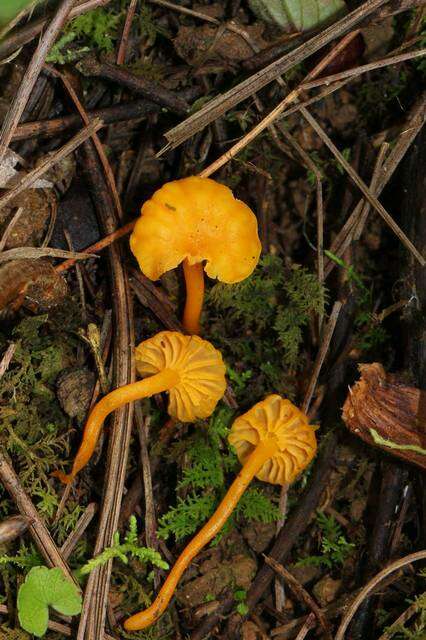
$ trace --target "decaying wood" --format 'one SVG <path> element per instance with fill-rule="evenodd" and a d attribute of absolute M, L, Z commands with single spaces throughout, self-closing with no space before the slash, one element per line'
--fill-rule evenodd
<path fill-rule="evenodd" d="M 376 446 L 389 453 L 426 469 L 426 392 L 408 385 L 396 375 L 386 373 L 382 365 L 378 363 L 360 365 L 361 378 L 350 390 L 343 408 L 343 420 L 350 431 L 371 445 Z"/>

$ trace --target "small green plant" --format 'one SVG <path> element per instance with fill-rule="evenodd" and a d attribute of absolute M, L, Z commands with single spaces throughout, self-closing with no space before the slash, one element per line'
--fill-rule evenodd
<path fill-rule="evenodd" d="M 265 255 L 252 275 L 241 283 L 230 285 L 218 283 L 212 287 L 207 296 L 209 316 L 208 320 L 213 341 L 232 364 L 229 370 L 235 394 L 240 403 L 253 402 L 272 389 L 291 398 L 293 394 L 292 382 L 294 373 L 304 365 L 305 360 L 301 352 L 306 327 L 313 314 L 324 311 L 325 290 L 318 282 L 316 275 L 297 265 L 287 267 L 279 256 Z"/>
<path fill-rule="evenodd" d="M 249 608 L 246 601 L 247 597 L 247 592 L 243 589 L 239 589 L 234 592 L 234 600 L 238 603 L 235 609 L 237 613 L 243 616 L 249 612 Z"/>
<path fill-rule="evenodd" d="M 326 256 L 340 267 L 345 270 L 349 282 L 352 283 L 357 293 L 357 311 L 354 322 L 357 331 L 356 338 L 356 344 L 358 348 L 365 352 L 370 351 L 385 343 L 388 338 L 387 332 L 373 314 L 374 302 L 374 293 L 372 288 L 368 288 L 365 284 L 362 276 L 358 274 L 352 265 L 348 265 L 340 258 L 327 249 L 324 252 Z"/>
<path fill-rule="evenodd" d="M 135 516 L 131 516 L 129 523 L 129 530 L 126 535 L 123 542 L 120 541 L 120 535 L 117 531 L 113 537 L 113 544 L 97 556 L 88 561 L 79 571 L 80 574 L 84 575 L 89 573 L 99 566 L 101 566 L 113 559 L 120 559 L 124 564 L 128 563 L 128 556 L 138 559 L 142 563 L 150 563 L 154 566 L 166 570 L 170 566 L 163 560 L 158 552 L 151 548 L 143 547 L 139 546 L 138 540 L 137 523 Z"/>
<path fill-rule="evenodd" d="M 196 433 L 184 442 L 180 442 L 172 452 L 172 459 L 181 460 L 181 453 L 184 449 L 191 463 L 182 470 L 181 478 L 177 484 L 177 490 L 188 489 L 190 493 L 184 498 L 178 497 L 175 506 L 171 507 L 159 520 L 158 536 L 166 540 L 172 534 L 178 541 L 194 533 L 214 512 L 226 489 L 226 477 L 229 472 L 235 472 L 238 462 L 235 453 L 229 449 L 226 439 L 229 431 L 229 426 L 234 413 L 226 407 L 222 407 L 213 414 L 207 430 L 199 428 Z M 218 544 L 224 533 L 228 533 L 239 517 L 258 522 L 273 522 L 279 518 L 279 510 L 263 492 L 260 488 L 252 487 L 244 493 L 234 513 L 221 533 L 213 540 L 212 545 Z"/>
<path fill-rule="evenodd" d="M 50 51 L 47 57 L 47 62 L 59 64 L 66 64 L 81 58 L 88 51 L 98 54 L 108 54 L 115 50 L 121 24 L 125 15 L 125 11 L 121 9 L 110 9 L 98 7 L 73 19 L 65 28 L 62 34 Z M 141 35 L 149 40 L 152 47 L 158 34 L 168 35 L 162 27 L 157 25 L 150 8 L 142 4 L 138 13 L 139 20 L 137 24 Z"/>
<path fill-rule="evenodd" d="M 416 620 L 409 628 L 403 625 L 393 626 L 390 628 L 384 629 L 388 637 L 394 640 L 425 640 L 426 636 L 426 591 L 415 598 L 413 603 L 417 612 L 418 616 Z"/>
<path fill-rule="evenodd" d="M 0 565 L 6 565 L 10 564 L 20 568 L 25 569 L 32 568 L 39 565 L 42 560 L 41 556 L 39 554 L 33 546 L 27 546 L 23 543 L 15 556 L 4 554 L 0 556 Z"/>
<path fill-rule="evenodd" d="M 355 546 L 354 544 L 347 541 L 340 526 L 333 516 L 327 516 L 322 512 L 318 512 L 317 517 L 317 523 L 321 532 L 321 555 L 313 556 L 309 556 L 298 561 L 298 565 L 304 565 L 323 566 L 330 569 L 338 565 L 342 565 L 351 553 Z"/>
<path fill-rule="evenodd" d="M 49 569 L 43 566 L 32 567 L 27 575 L 25 581 L 19 589 L 17 601 L 18 615 L 21 627 L 28 632 L 38 637 L 42 637 L 47 631 L 49 615 L 49 606 L 64 615 L 71 616 L 80 614 L 82 603 L 81 594 L 77 586 L 67 579 L 59 568 Z"/>

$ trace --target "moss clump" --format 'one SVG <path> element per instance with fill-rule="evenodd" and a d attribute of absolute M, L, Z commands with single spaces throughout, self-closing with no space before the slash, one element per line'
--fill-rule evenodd
<path fill-rule="evenodd" d="M 251 277 L 236 285 L 216 284 L 210 291 L 208 297 L 208 309 L 209 317 L 205 320 L 214 344 L 220 348 L 228 361 L 233 363 L 229 373 L 239 401 L 252 403 L 267 393 L 275 392 L 294 397 L 293 376 L 306 363 L 306 355 L 301 349 L 305 329 L 312 315 L 324 311 L 325 291 L 313 273 L 297 265 L 287 268 L 281 257 L 268 255 L 263 257 Z"/>
<path fill-rule="evenodd" d="M 66 333 L 56 334 L 48 322 L 48 315 L 24 318 L 12 331 L 12 339 L 16 346 L 12 361 L 2 380 L 0 392 L 0 419 L 3 428 L 0 437 L 1 443 L 13 458 L 15 467 L 24 485 L 33 493 L 38 490 L 48 490 L 47 483 L 49 473 L 58 463 L 67 449 L 67 439 L 65 431 L 68 426 L 68 420 L 62 412 L 55 395 L 54 387 L 57 376 L 73 358 L 72 347 L 73 339 L 67 341 Z M 6 336 L 0 335 L 0 348 L 6 346 L 7 342 Z"/>

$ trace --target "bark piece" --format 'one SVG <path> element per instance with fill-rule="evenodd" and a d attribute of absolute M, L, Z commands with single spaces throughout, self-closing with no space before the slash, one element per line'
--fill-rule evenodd
<path fill-rule="evenodd" d="M 410 386 L 398 376 L 386 372 L 380 363 L 358 365 L 362 376 L 357 383 L 350 389 L 343 408 L 342 417 L 349 430 L 369 444 L 380 447 L 384 451 L 426 469 L 426 392 Z"/>

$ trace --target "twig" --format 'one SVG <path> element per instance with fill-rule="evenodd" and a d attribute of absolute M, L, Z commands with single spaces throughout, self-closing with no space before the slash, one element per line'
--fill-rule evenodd
<path fill-rule="evenodd" d="M 58 567 L 72 580 L 77 584 L 66 562 L 54 542 L 45 524 L 41 519 L 37 510 L 23 488 L 13 468 L 7 460 L 4 454 L 0 451 L 0 479 L 4 486 L 15 502 L 20 513 L 30 521 L 30 532 L 36 544 L 49 566 L 54 566 Z"/>
<path fill-rule="evenodd" d="M 328 352 L 332 338 L 340 312 L 342 308 L 342 304 L 340 301 L 336 301 L 333 306 L 328 323 L 325 329 L 321 345 L 316 357 L 312 372 L 302 405 L 302 411 L 307 414 L 312 398 L 324 360 Z"/>
<path fill-rule="evenodd" d="M 16 343 L 11 343 L 8 347 L 3 356 L 0 362 L 0 380 L 6 372 L 9 366 L 15 352 L 16 348 Z"/>
<path fill-rule="evenodd" d="M 21 29 L 17 32 L 12 34 L 7 38 L 0 42 L 0 60 L 2 60 L 20 47 L 33 39 L 43 31 L 50 18 L 42 18 L 32 22 Z M 100 6 L 104 6 L 112 0 L 87 0 L 87 2 L 83 2 L 79 4 L 70 11 L 68 15 L 68 21 L 93 9 Z"/>
<path fill-rule="evenodd" d="M 97 538 L 94 553 L 98 554 L 112 543 L 113 536 L 117 529 L 124 486 L 131 429 L 133 418 L 133 405 L 128 405 L 114 412 L 111 421 L 107 464 L 105 476 L 104 493 Z M 120 387 L 134 380 L 134 367 L 132 355 L 133 335 L 133 316 L 126 275 L 118 244 L 112 244 L 109 249 L 110 255 L 111 293 L 114 304 L 115 325 L 114 336 L 114 365 L 113 388 Z M 101 638 L 104 632 L 107 600 L 112 566 L 111 562 L 96 569 L 90 574 L 85 593 L 77 640 L 88 638 Z M 83 164 L 92 193 L 93 201 L 105 233 L 113 233 L 117 223 L 111 198 L 105 183 L 102 171 L 99 165 L 97 156 L 91 143 L 87 142 L 84 148 L 85 154 Z"/>
<path fill-rule="evenodd" d="M 30 187 L 53 166 L 75 150 L 79 146 L 103 126 L 103 122 L 98 119 L 94 119 L 90 124 L 83 128 L 70 140 L 57 151 L 47 156 L 14 187 L 0 198 L 0 209 L 7 204 L 26 189 Z"/>
<path fill-rule="evenodd" d="M 370 190 L 358 174 L 347 161 L 312 115 L 305 109 L 305 108 L 301 110 L 303 116 L 317 133 L 320 138 L 333 154 L 363 194 L 368 201 L 377 211 L 400 240 L 417 260 L 421 266 L 426 266 L 426 260 L 420 253 L 402 230 Z"/>
<path fill-rule="evenodd" d="M 385 141 L 381 146 L 377 155 L 376 161 L 371 181 L 370 188 L 371 192 L 377 197 L 377 186 L 385 158 L 389 148 L 389 144 Z M 369 214 L 371 206 L 368 202 L 364 202 L 364 205 L 360 214 L 359 218 L 354 225 L 352 237 L 354 241 L 358 241 L 361 236 Z"/>
<path fill-rule="evenodd" d="M 332 640 L 330 625 L 316 602 L 307 591 L 294 576 L 279 563 L 270 556 L 263 554 L 266 563 L 279 575 L 286 581 L 294 595 L 306 605 L 314 614 L 327 637 Z"/>
<path fill-rule="evenodd" d="M 108 185 L 116 207 L 119 218 L 122 219 L 123 215 L 120 198 L 117 191 L 114 175 L 98 134 L 95 131 L 91 136 L 103 167 Z M 49 72 L 56 77 L 60 78 L 62 82 L 78 111 L 84 124 L 87 126 L 90 124 L 90 119 L 70 81 L 66 75 L 49 66 L 45 65 Z"/>
<path fill-rule="evenodd" d="M 423 94 L 413 107 L 405 127 L 383 165 L 382 170 L 377 182 L 376 191 L 375 196 L 379 196 L 389 181 L 414 140 L 417 136 L 423 126 L 425 119 L 426 93 Z M 345 223 L 330 247 L 330 251 L 340 258 L 350 243 L 347 237 L 354 229 L 354 224 L 358 219 L 364 204 L 364 200 L 360 200 L 354 210 Z M 325 276 L 328 277 L 335 265 L 331 260 L 326 266 Z"/>
<path fill-rule="evenodd" d="M 424 57 L 426 54 L 426 49 L 419 49 L 417 50 L 397 55 L 390 56 L 370 63 L 346 70 L 339 73 L 328 76 L 321 77 L 321 78 L 303 83 L 302 88 L 304 90 L 308 90 L 323 85 L 328 85 L 332 83 L 358 76 L 373 70 L 384 68 L 391 65 L 395 65 L 400 63 L 420 57 Z"/>
<path fill-rule="evenodd" d="M 154 103 L 144 99 L 141 99 L 95 110 L 91 110 L 86 112 L 90 120 L 97 118 L 101 119 L 105 125 L 120 122 L 143 118 L 151 113 L 155 113 L 159 111 L 160 107 Z M 81 124 L 81 115 L 73 114 L 56 118 L 23 123 L 18 126 L 14 134 L 13 140 L 25 140 L 40 136 L 50 137 L 62 133 L 66 130 L 72 128 L 78 128 Z"/>
<path fill-rule="evenodd" d="M 87 507 L 82 515 L 77 522 L 74 528 L 61 547 L 60 551 L 64 560 L 68 560 L 88 526 L 96 513 L 98 508 L 96 503 L 90 503 Z"/>
<path fill-rule="evenodd" d="M 404 557 L 394 562 L 389 565 L 368 582 L 359 594 L 354 600 L 343 617 L 335 637 L 335 640 L 344 640 L 345 633 L 354 615 L 362 603 L 382 580 L 395 571 L 412 563 L 426 559 L 426 551 L 420 551 Z"/>
<path fill-rule="evenodd" d="M 160 322 L 168 329 L 174 331 L 183 331 L 183 327 L 175 315 L 170 305 L 166 306 L 167 302 L 160 297 L 156 286 L 151 282 L 141 273 L 131 267 L 130 272 L 130 286 L 141 304 L 150 309 Z"/>
<path fill-rule="evenodd" d="M 96 324 L 90 322 L 87 328 L 87 333 L 83 330 L 79 331 L 79 335 L 89 346 L 94 359 L 100 385 L 103 394 L 107 394 L 110 387 L 103 360 L 101 336 L 100 332 Z"/>
<path fill-rule="evenodd" d="M 309 614 L 305 622 L 302 627 L 299 631 L 295 639 L 296 640 L 304 640 L 304 639 L 309 632 L 315 625 L 314 620 L 315 622 L 315 617 L 314 613 L 310 613 L 312 614 Z"/>
<path fill-rule="evenodd" d="M 46 57 L 62 28 L 76 0 L 62 0 L 56 12 L 39 43 L 27 68 L 21 83 L 4 119 L 2 128 L 0 134 L 0 165 L 5 157 L 4 156 L 23 113 L 31 93 L 43 66 Z"/>
<path fill-rule="evenodd" d="M 120 43 L 116 61 L 117 65 L 121 65 L 125 63 L 128 43 L 132 23 L 135 13 L 138 0 L 131 0 L 128 8 L 124 26 L 123 29 Z"/>
<path fill-rule="evenodd" d="M 77 66 L 82 75 L 100 77 L 109 80 L 140 94 L 159 105 L 167 108 L 180 115 L 184 115 L 189 111 L 189 106 L 187 102 L 173 92 L 158 84 L 143 77 L 138 76 L 123 68 L 116 65 L 105 62 L 99 62 L 94 56 L 90 56 L 79 62 Z"/>
<path fill-rule="evenodd" d="M 0 263 L 12 260 L 25 258 L 36 259 L 46 256 L 56 258 L 72 258 L 74 262 L 77 260 L 83 260 L 91 257 L 96 258 L 97 256 L 93 254 L 74 252 L 60 249 L 32 247 L 15 247 L 17 248 L 7 250 L 0 253 Z"/>
<path fill-rule="evenodd" d="M 419 608 L 417 603 L 413 602 L 385 631 L 377 640 L 390 640 L 397 630 L 409 620 L 414 614 L 418 612 Z"/>
<path fill-rule="evenodd" d="M 81 313 L 82 321 L 85 327 L 87 324 L 87 311 L 85 293 L 83 280 L 80 266 L 79 266 L 78 261 L 75 265 L 75 269 L 78 285 L 80 298 L 81 308 Z M 68 230 L 66 228 L 64 231 L 64 235 L 70 251 L 73 251 L 73 245 L 71 236 Z"/>
<path fill-rule="evenodd" d="M 28 5 L 24 7 L 21 11 L 19 11 L 15 17 L 3 27 L 0 30 L 0 40 L 2 40 L 6 34 L 14 28 L 25 16 L 27 14 L 31 13 L 35 7 L 39 0 L 31 0 Z"/>
<path fill-rule="evenodd" d="M 134 220 L 118 229 L 92 245 L 91 245 L 82 252 L 84 254 L 90 254 L 92 255 L 111 245 L 115 241 L 131 232 L 135 226 L 136 220 Z M 56 267 L 56 271 L 60 273 L 67 270 L 73 266 L 76 261 L 72 258 L 65 261 Z"/>
<path fill-rule="evenodd" d="M 155 505 L 154 501 L 151 470 L 151 466 L 148 447 L 149 418 L 144 420 L 140 403 L 139 401 L 135 407 L 135 417 L 139 441 L 140 451 L 140 461 L 144 491 L 145 505 L 145 536 L 147 546 L 152 548 L 157 549 L 158 543 L 156 532 L 157 528 L 156 524 Z M 158 571 L 154 572 L 154 585 L 156 589 L 159 585 L 159 578 Z"/>
<path fill-rule="evenodd" d="M 271 112 L 236 143 L 216 160 L 198 175 L 206 178 L 216 171 L 230 160 L 261 133 L 265 128 L 270 127 L 275 120 L 281 115 L 287 105 L 298 99 L 303 90 L 303 83 L 288 94 Z M 320 61 L 307 75 L 304 81 L 307 81 L 318 76 L 327 66 L 347 45 L 357 34 L 357 32 L 351 32 L 335 45 L 331 51 L 323 57 Z M 285 86 L 283 79 L 278 77 L 278 82 L 283 86 Z"/>
<path fill-rule="evenodd" d="M 4 249 L 8 239 L 14 227 L 20 218 L 24 210 L 24 207 L 19 207 L 13 216 L 6 228 L 0 241 L 0 254 Z"/>
<path fill-rule="evenodd" d="M 72 638 L 74 634 L 74 629 L 67 625 L 50 620 L 49 619 L 47 625 L 50 630 L 68 637 Z M 8 615 L 9 613 L 8 607 L 6 605 L 0 604 L 0 615 Z M 116 638 L 106 633 L 103 636 L 103 640 L 116 640 Z"/>
<path fill-rule="evenodd" d="M 215 120 L 278 77 L 282 75 L 291 68 L 313 54 L 332 40 L 339 37 L 356 26 L 360 21 L 384 4 L 388 0 L 368 0 L 358 8 L 303 44 L 237 85 L 227 92 L 211 100 L 205 107 L 165 134 L 166 138 L 171 146 L 175 147 Z"/>

